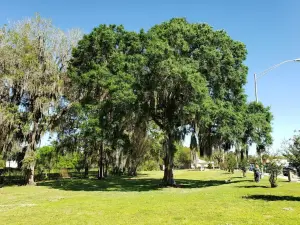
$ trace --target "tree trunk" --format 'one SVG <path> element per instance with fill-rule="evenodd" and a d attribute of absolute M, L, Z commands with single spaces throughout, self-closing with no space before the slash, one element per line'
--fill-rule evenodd
<path fill-rule="evenodd" d="M 222 147 L 222 162 L 224 166 L 225 160 L 225 151 Z M 223 169 L 223 168 L 222 167 L 222 169 Z"/>
<path fill-rule="evenodd" d="M 194 149 L 191 149 L 191 163 L 194 167 L 195 170 L 197 167 L 197 154 L 196 149 L 192 148 Z"/>
<path fill-rule="evenodd" d="M 88 160 L 88 155 L 86 151 L 84 154 L 84 177 L 87 178 L 88 176 L 89 169 Z"/>
<path fill-rule="evenodd" d="M 209 134 L 208 139 L 208 144 L 206 154 L 207 157 L 208 155 L 209 159 L 212 155 L 212 138 L 211 131 L 211 127 L 209 127 L 208 130 L 208 136 Z"/>
<path fill-rule="evenodd" d="M 247 171 L 243 170 L 242 169 L 243 177 L 246 177 L 246 172 Z"/>
<path fill-rule="evenodd" d="M 31 165 L 29 170 L 28 168 L 28 185 L 35 185 L 34 178 L 34 165 L 32 165 Z"/>
<path fill-rule="evenodd" d="M 198 134 L 198 141 L 199 149 L 200 157 L 204 157 L 204 153 L 203 140 L 202 140 L 200 132 Z"/>
<path fill-rule="evenodd" d="M 33 151 L 29 149 L 29 151 L 28 149 L 24 158 L 28 160 L 24 166 L 25 166 L 25 175 L 26 181 L 24 182 L 28 185 L 35 185 L 34 178 L 35 164 L 34 155 Z"/>
<path fill-rule="evenodd" d="M 269 181 L 271 185 L 271 188 L 276 188 L 278 185 L 276 181 L 277 181 L 277 173 L 276 173 L 272 171 L 270 175 Z"/>
<path fill-rule="evenodd" d="M 200 147 L 200 157 L 204 157 L 204 147 L 201 143 L 199 149 Z"/>
<path fill-rule="evenodd" d="M 106 154 L 105 156 L 105 160 L 104 158 L 105 164 L 104 173 L 104 177 L 107 177 L 108 175 L 108 159 L 106 158 L 108 158 Z"/>
<path fill-rule="evenodd" d="M 129 167 L 128 171 L 128 175 L 131 176 L 137 176 L 137 168 L 134 166 L 130 166 L 132 167 Z"/>
<path fill-rule="evenodd" d="M 260 152 L 258 154 L 260 159 L 261 165 L 263 163 L 262 154 Z"/>
<path fill-rule="evenodd" d="M 85 164 L 84 175 L 85 178 L 88 178 L 89 169 L 88 164 Z"/>
<path fill-rule="evenodd" d="M 104 175 L 103 177 L 103 171 L 104 167 L 103 162 L 103 150 L 104 146 L 102 145 L 104 145 L 103 140 L 100 145 L 100 151 L 99 166 L 98 175 L 98 179 L 103 179 Z"/>
<path fill-rule="evenodd" d="M 164 176 L 163 181 L 164 179 L 164 184 L 168 186 L 172 186 L 175 185 L 174 177 L 173 173 L 173 169 L 169 166 L 166 166 L 164 172 Z"/>
<path fill-rule="evenodd" d="M 194 125 L 194 130 L 191 136 L 190 150 L 191 152 L 191 161 L 189 167 L 190 169 L 193 164 L 195 170 L 197 167 L 197 140 L 195 135 L 195 131 L 196 129 Z"/>
<path fill-rule="evenodd" d="M 263 161 L 261 152 L 259 152 L 259 154 L 261 165 L 261 170 L 262 178 L 264 176 L 264 172 Z"/>
<path fill-rule="evenodd" d="M 24 159 L 29 159 L 29 161 L 27 165 L 26 165 L 28 173 L 27 180 L 27 184 L 30 185 L 35 185 L 34 179 L 35 161 L 35 157 L 34 153 L 36 148 L 36 143 L 37 143 L 36 139 L 40 136 L 40 131 L 38 131 L 38 122 L 36 121 L 34 121 L 33 129 L 30 135 L 29 136 L 29 140 L 28 142 L 30 143 L 27 147 L 25 154 Z"/>
<path fill-rule="evenodd" d="M 241 161 L 245 160 L 244 159 L 244 149 L 242 149 L 241 152 Z"/>
<path fill-rule="evenodd" d="M 174 161 L 175 148 L 173 134 L 169 133 L 166 142 L 164 143 L 165 153 L 166 153 L 165 156 L 164 161 L 165 165 L 164 176 L 163 180 L 165 185 L 169 186 L 173 186 L 176 184 L 174 180 L 173 173 L 173 168 L 174 164 L 173 159 Z"/>

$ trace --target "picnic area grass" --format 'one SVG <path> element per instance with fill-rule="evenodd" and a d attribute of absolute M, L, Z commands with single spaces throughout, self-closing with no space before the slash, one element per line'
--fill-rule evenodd
<path fill-rule="evenodd" d="M 0 224 L 109 224 L 113 225 L 126 224 L 225 224 L 299 224 L 300 218 L 300 184 L 283 181 L 279 181 L 279 188 L 270 188 L 267 176 L 259 183 L 253 182 L 253 173 L 248 173 L 246 178 L 241 178 L 241 173 L 230 174 L 223 171 L 199 171 L 177 170 L 175 174 L 176 183 L 180 184 L 180 188 L 164 188 L 159 185 L 164 172 L 143 172 L 137 178 L 121 177 L 111 177 L 101 181 L 94 179 L 69 179 L 53 181 L 41 182 L 36 186 L 13 186 L 0 188 Z M 231 183 L 225 183 L 227 179 L 231 179 Z"/>

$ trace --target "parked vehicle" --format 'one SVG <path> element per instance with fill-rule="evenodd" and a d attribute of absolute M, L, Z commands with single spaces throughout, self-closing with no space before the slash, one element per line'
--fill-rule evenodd
<path fill-rule="evenodd" d="M 288 176 L 288 173 L 290 169 L 291 173 L 296 174 L 297 174 L 297 169 L 291 166 L 286 166 L 284 167 L 283 168 L 283 174 L 284 176 Z"/>

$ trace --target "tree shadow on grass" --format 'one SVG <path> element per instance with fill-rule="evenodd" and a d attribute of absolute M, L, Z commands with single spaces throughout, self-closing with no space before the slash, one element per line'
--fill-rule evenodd
<path fill-rule="evenodd" d="M 270 188 L 268 186 L 262 185 L 264 186 L 254 185 L 247 185 L 243 186 L 236 186 L 236 188 Z"/>
<path fill-rule="evenodd" d="M 147 178 L 134 178 L 126 177 L 120 176 L 122 177 L 110 177 L 106 179 L 102 180 L 92 179 L 63 179 L 52 181 L 48 181 L 40 182 L 36 185 L 43 186 L 55 189 L 70 191 L 109 191 L 132 192 L 130 191 L 141 192 L 148 191 L 159 190 L 163 188 L 161 179 Z M 196 180 L 176 179 L 176 183 L 178 184 L 178 188 L 202 188 L 227 184 L 225 181 L 219 180 Z M 232 181 L 228 184 L 233 183 L 244 182 L 244 180 L 238 180 L 236 181 Z"/>
<path fill-rule="evenodd" d="M 201 188 L 214 186 L 218 186 L 226 184 L 230 184 L 244 182 L 244 180 L 239 180 L 231 181 L 227 183 L 223 180 L 190 180 L 182 179 L 178 179 L 175 181 L 179 184 L 179 188 Z"/>
<path fill-rule="evenodd" d="M 256 200 L 275 201 L 300 201 L 300 197 L 290 196 L 284 196 L 268 195 L 251 195 L 249 196 L 245 196 L 242 198 Z"/>

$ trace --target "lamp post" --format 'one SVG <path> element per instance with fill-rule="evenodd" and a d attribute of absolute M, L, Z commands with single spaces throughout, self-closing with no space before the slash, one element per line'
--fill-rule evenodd
<path fill-rule="evenodd" d="M 256 102 L 258 102 L 258 96 L 257 91 L 258 93 L 257 82 L 258 78 L 259 78 L 264 75 L 285 63 L 290 62 L 300 62 L 300 58 L 296 58 L 298 59 L 287 60 L 277 64 L 259 73 L 258 74 L 254 73 L 254 78 L 255 90 L 255 94 Z"/>
<path fill-rule="evenodd" d="M 290 62 L 300 62 L 300 58 L 296 58 L 298 59 L 286 60 L 275 65 L 259 73 L 258 74 L 254 73 L 254 79 L 255 89 L 255 93 L 256 103 L 258 103 L 258 95 L 257 91 L 258 93 L 257 82 L 258 78 L 259 78 L 264 75 L 280 66 L 283 64 Z M 262 178 L 263 176 L 263 166 L 262 168 Z M 262 157 L 261 159 L 261 164 L 262 162 Z M 260 156 L 261 158 L 261 155 Z"/>

